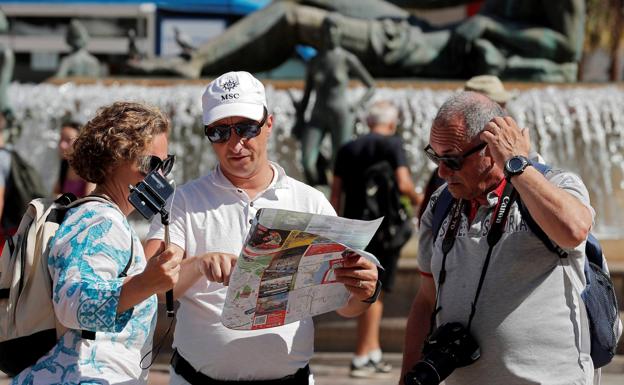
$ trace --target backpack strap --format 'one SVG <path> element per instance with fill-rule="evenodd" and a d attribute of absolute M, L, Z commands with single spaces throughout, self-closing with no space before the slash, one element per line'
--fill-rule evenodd
<path fill-rule="evenodd" d="M 527 208 L 520 198 L 518 200 L 518 206 L 522 216 L 530 229 L 542 242 L 550 251 L 556 254 L 561 258 L 568 258 L 568 252 L 563 249 L 549 238 L 532 217 Z M 603 252 L 599 242 L 593 234 L 589 233 L 586 241 L 585 250 L 586 260 L 585 265 L 585 271 L 589 270 L 589 263 L 592 263 L 598 266 L 604 271 L 608 271 L 603 255 Z M 531 162 L 533 166 L 544 175 L 551 169 L 551 167 L 541 163 Z"/>
<path fill-rule="evenodd" d="M 69 209 L 77 207 L 84 203 L 91 201 L 96 201 L 106 203 L 110 203 L 110 202 L 98 196 L 89 196 L 78 199 L 73 193 L 64 193 L 55 200 L 55 204 L 56 203 L 62 206 L 56 209 L 57 210 L 52 210 L 46 219 L 46 221 L 56 223 L 60 225 L 64 219 L 66 214 Z"/>
<path fill-rule="evenodd" d="M 70 205 L 78 199 L 73 193 L 64 193 L 55 200 L 55 204 L 56 203 L 63 206 L 52 210 L 50 212 L 46 218 L 46 222 L 51 222 L 55 223 L 59 225 L 62 223 Z"/>
<path fill-rule="evenodd" d="M 602 258 L 603 255 L 603 251 L 597 238 L 591 233 L 589 233 L 587 238 L 585 247 L 586 255 L 588 261 L 595 264 L 605 271 L 608 271 L 608 267 L 604 266 L 606 265 L 604 258 Z"/>
<path fill-rule="evenodd" d="M 584 268 L 585 278 L 585 282 L 583 282 L 573 273 L 573 269 L 566 257 L 570 254 L 563 249 L 548 237 L 538 224 L 534 220 L 522 200 L 518 198 L 518 206 L 522 216 L 531 231 L 540 239 L 547 249 L 559 256 L 564 273 L 571 285 L 579 294 L 581 298 L 585 301 L 585 289 L 590 283 L 592 274 L 589 262 L 598 259 L 597 265 L 603 267 L 603 261 L 602 250 L 597 240 L 593 235 L 589 234 L 586 242 L 585 255 L 586 255 Z M 589 310 L 586 302 L 584 306 L 579 306 L 581 327 L 581 333 L 575 338 L 578 345 L 583 352 L 589 353 L 595 365 L 596 363 L 593 353 L 593 324 L 589 314 Z M 551 168 L 550 166 L 536 162 L 531 162 L 532 166 L 545 175 Z M 598 251 L 600 254 L 593 254 Z"/>
<path fill-rule="evenodd" d="M 521 198 L 520 197 L 517 201 L 520 212 L 522 217 L 531 231 L 540 239 L 547 249 L 556 254 L 561 258 L 567 258 L 568 253 L 551 240 L 548 236 L 534 220 L 528 210 Z M 551 168 L 550 166 L 535 162 L 531 162 L 531 165 L 543 175 L 545 175 Z"/>
<path fill-rule="evenodd" d="M 548 249 L 556 254 L 561 258 L 568 258 L 568 253 L 550 239 L 532 217 L 523 201 L 519 198 L 518 200 L 519 209 L 523 218 L 531 230 L 542 242 Z M 588 261 L 594 263 L 599 266 L 603 267 L 602 256 L 602 249 L 596 238 L 590 233 L 586 243 L 586 254 Z M 551 166 L 536 162 L 531 162 L 532 166 L 542 173 L 544 175 L 551 170 Z"/>
<path fill-rule="evenodd" d="M 118 211 L 120 209 L 113 202 L 102 195 L 99 195 L 91 194 L 75 200 L 71 202 L 71 203 L 67 205 L 67 209 L 73 208 L 88 202 L 99 202 L 114 206 Z"/>
<path fill-rule="evenodd" d="M 448 191 L 448 186 L 445 186 L 434 203 L 433 210 L 432 232 L 433 238 L 434 243 L 444 220 L 448 215 L 452 206 L 454 199 L 449 190 Z"/>

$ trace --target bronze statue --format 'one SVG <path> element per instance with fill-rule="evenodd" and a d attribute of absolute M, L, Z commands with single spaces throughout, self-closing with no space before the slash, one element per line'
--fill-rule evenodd
<path fill-rule="evenodd" d="M 294 131 L 296 136 L 301 139 L 302 153 L 302 163 L 307 182 L 312 185 L 328 183 L 325 175 L 327 168 L 332 165 L 336 154 L 341 145 L 352 139 L 354 124 L 354 112 L 363 107 L 373 94 L 374 81 L 355 55 L 343 49 L 339 44 L 341 31 L 337 27 L 338 14 L 331 14 L 323 20 L 322 30 L 323 42 L 318 53 L 308 64 L 304 93 L 300 102 L 295 104 L 297 112 L 297 120 Z M 356 104 L 351 104 L 347 98 L 347 91 L 350 73 L 357 77 L 367 88 L 364 94 Z M 330 165 L 325 161 L 318 162 L 321 143 L 327 132 L 331 134 L 332 154 Z M 315 101 L 309 122 L 305 122 L 304 116 L 312 91 L 315 91 Z"/>
<path fill-rule="evenodd" d="M 187 35 L 179 30 L 179 28 L 174 26 L 174 39 L 176 43 L 181 50 L 179 56 L 187 60 L 189 60 L 192 56 L 193 51 L 197 49 L 193 43 L 191 38 Z"/>
<path fill-rule="evenodd" d="M 86 48 L 89 38 L 88 32 L 82 23 L 73 19 L 71 21 L 66 34 L 66 42 L 71 48 L 71 53 L 63 58 L 55 76 L 62 78 L 72 76 L 99 77 L 103 75 L 101 66 L 97 58 L 89 53 Z"/>
<path fill-rule="evenodd" d="M 486 0 L 478 14 L 456 25 L 435 28 L 409 14 L 404 10 L 382 0 L 308 0 L 303 1 L 276 1 L 269 6 L 242 19 L 226 30 L 223 34 L 199 47 L 188 61 L 178 58 L 159 58 L 141 62 L 135 68 L 146 73 L 176 74 L 188 77 L 198 77 L 202 74 L 213 74 L 234 69 L 243 69 L 254 72 L 274 68 L 288 58 L 298 43 L 320 48 L 321 23 L 330 11 L 342 13 L 343 17 L 337 26 L 342 32 L 340 45 L 356 55 L 374 76 L 387 76 L 468 77 L 479 74 L 491 74 L 507 79 L 512 78 L 555 81 L 576 81 L 577 63 L 580 58 L 584 34 L 585 0 Z M 464 4 L 470 0 L 413 0 L 408 3 L 414 7 L 428 8 Z"/>
<path fill-rule="evenodd" d="M 132 62 L 140 60 L 144 58 L 145 56 L 138 46 L 137 41 L 137 34 L 135 29 L 130 29 L 127 31 L 128 45 L 128 61 L 132 61 Z"/>

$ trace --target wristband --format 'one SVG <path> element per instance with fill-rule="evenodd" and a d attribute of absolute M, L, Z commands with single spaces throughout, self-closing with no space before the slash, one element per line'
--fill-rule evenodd
<path fill-rule="evenodd" d="M 373 303 L 377 300 L 379 296 L 381 291 L 382 285 L 381 281 L 378 279 L 376 283 L 375 291 L 374 292 L 372 296 L 366 299 L 362 300 L 362 302 L 368 303 L 372 304 Z"/>

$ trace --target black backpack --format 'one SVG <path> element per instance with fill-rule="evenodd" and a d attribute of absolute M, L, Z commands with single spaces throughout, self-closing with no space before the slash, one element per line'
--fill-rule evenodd
<path fill-rule="evenodd" d="M 5 191 L 4 196 L 5 202 L 0 224 L 5 229 L 17 227 L 28 206 L 29 202 L 34 199 L 45 197 L 48 193 L 43 184 L 40 174 L 14 150 L 3 148 L 1 150 L 8 151 L 11 155 L 11 161 L 9 177 L 5 185 Z"/>
<path fill-rule="evenodd" d="M 364 206 L 361 219 L 370 220 L 384 217 L 383 221 L 378 230 L 371 241 L 371 246 L 380 248 L 384 251 L 398 251 L 410 238 L 413 230 L 408 212 L 401 202 L 401 195 L 396 182 L 395 172 L 389 162 L 383 161 L 370 166 L 364 173 Z"/>

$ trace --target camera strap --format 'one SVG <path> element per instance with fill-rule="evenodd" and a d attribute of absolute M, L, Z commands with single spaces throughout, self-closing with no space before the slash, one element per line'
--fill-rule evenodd
<path fill-rule="evenodd" d="M 505 187 L 498 203 L 497 209 L 493 218 L 493 222 L 488 233 L 487 240 L 489 247 L 482 269 L 477 289 L 471 307 L 471 311 L 468 322 L 467 329 L 470 331 L 472 321 L 476 312 L 477 303 L 484 281 L 491 257 L 492 252 L 494 247 L 502 237 L 504 226 L 513 202 L 517 197 L 517 193 L 511 182 L 507 181 Z"/>
<path fill-rule="evenodd" d="M 474 299 L 471 305 L 471 312 L 469 316 L 468 325 L 467 329 L 469 330 L 476 311 L 476 306 L 490 261 L 492 252 L 494 247 L 502 237 L 505 223 L 510 210 L 511 204 L 517 199 L 517 193 L 512 184 L 507 181 L 498 203 L 493 217 L 492 224 L 488 233 L 487 240 L 489 248 L 482 269 Z M 429 335 L 433 330 L 436 316 L 443 307 L 438 306 L 442 286 L 446 278 L 446 269 L 445 271 L 446 258 L 453 246 L 461 223 L 461 214 L 464 204 L 464 200 L 455 200 L 451 212 L 451 218 L 442 243 L 442 247 L 443 257 L 440 271 L 438 275 L 438 284 L 434 308 L 431 317 Z"/>
<path fill-rule="evenodd" d="M 447 256 L 454 244 L 458 232 L 461 219 L 461 215 L 464 205 L 464 200 L 455 200 L 451 209 L 451 218 L 444 237 L 442 244 L 443 257 L 440 271 L 438 275 L 438 284 L 434 306 L 434 310 L 431 315 L 429 335 L 433 332 L 436 316 L 442 308 L 439 304 L 439 300 L 441 293 L 441 289 L 446 277 L 445 265 Z"/>

